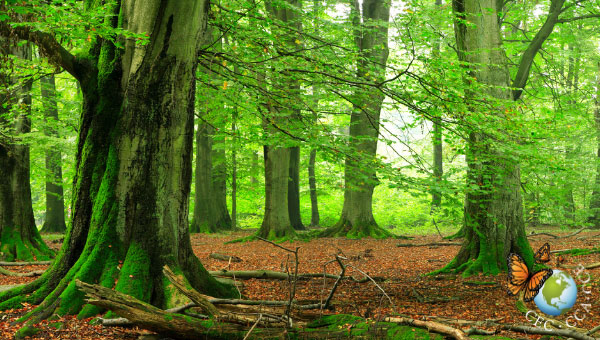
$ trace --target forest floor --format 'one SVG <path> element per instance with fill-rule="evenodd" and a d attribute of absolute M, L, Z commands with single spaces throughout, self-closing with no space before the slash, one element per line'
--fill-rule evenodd
<path fill-rule="evenodd" d="M 352 264 L 345 275 L 364 278 L 358 269 L 375 278 L 385 278 L 385 281 L 357 283 L 351 280 L 343 280 L 333 299 L 334 310 L 325 313 L 346 313 L 378 320 L 383 317 L 398 314 L 420 320 L 437 320 L 444 318 L 474 321 L 494 320 L 501 323 L 528 324 L 526 318 L 515 306 L 516 299 L 506 294 L 506 272 L 495 276 L 475 276 L 467 278 L 446 275 L 442 278 L 422 275 L 440 268 L 450 262 L 459 250 L 459 246 L 436 246 L 398 247 L 398 243 L 427 244 L 441 241 L 439 235 L 419 235 L 410 240 L 353 240 L 334 238 L 316 239 L 309 242 L 285 242 L 280 245 L 292 249 L 299 248 L 299 273 L 323 273 L 325 263 L 327 273 L 338 274 L 340 269 L 335 262 L 331 262 L 336 254 L 344 255 L 346 264 Z M 192 235 L 192 244 L 194 251 L 208 270 L 256 270 L 293 271 L 294 259 L 286 251 L 266 242 L 225 243 L 232 240 L 249 235 L 249 230 L 226 235 Z M 30 339 L 134 339 L 149 332 L 135 328 L 106 327 L 89 325 L 90 319 L 82 320 L 66 316 L 60 329 L 51 328 L 48 321 L 41 324 L 44 331 Z M 534 251 L 547 241 L 553 250 L 597 247 L 600 233 L 596 231 L 586 231 L 567 237 L 572 231 L 546 230 L 561 238 L 542 235 L 529 237 Z M 241 294 L 250 299 L 263 300 L 288 300 L 290 285 L 288 281 L 250 279 L 236 281 L 242 283 Z M 325 299 L 334 280 L 319 278 L 298 281 L 296 299 L 315 301 Z M 579 315 L 585 317 L 577 326 L 590 329 L 600 324 L 600 304 L 599 295 L 600 267 L 588 271 L 592 275 L 591 296 L 591 310 Z M 10 339 L 18 327 L 9 324 L 34 306 L 27 306 L 23 309 L 0 312 L 0 339 Z M 600 253 L 576 256 L 564 255 L 564 267 L 600 262 Z M 0 285 L 9 285 L 27 282 L 34 278 L 0 276 Z M 210 253 L 238 256 L 242 262 L 227 262 L 209 258 Z M 542 336 L 517 333 L 508 333 L 503 331 L 496 334 L 507 337 L 537 339 Z M 27 272 L 46 268 L 45 266 L 8 267 L 12 271 Z M 59 242 L 48 240 L 49 245 L 56 249 L 61 246 Z M 549 266 L 557 268 L 554 254 Z M 526 304 L 527 308 L 537 310 L 533 302 Z M 382 289 L 389 297 L 391 301 L 383 294 Z"/>

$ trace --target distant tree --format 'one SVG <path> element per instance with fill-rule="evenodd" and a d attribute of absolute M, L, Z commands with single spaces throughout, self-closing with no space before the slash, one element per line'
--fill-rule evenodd
<path fill-rule="evenodd" d="M 56 146 L 51 146 L 45 151 L 47 177 L 46 178 L 46 210 L 44 222 L 41 232 L 57 232 L 62 233 L 66 231 L 65 215 L 64 194 L 62 183 L 63 179 L 62 174 L 62 157 L 61 150 Z M 56 98 L 56 91 L 55 78 L 54 74 L 41 78 L 41 93 L 44 109 L 44 119 L 47 126 L 44 131 L 46 135 L 56 137 L 57 133 L 53 126 L 55 126 L 59 119 Z"/>
<path fill-rule="evenodd" d="M 345 181 L 343 208 L 340 219 L 334 226 L 323 231 L 320 235 L 325 237 L 338 236 L 344 236 L 356 238 L 372 236 L 377 237 L 389 237 L 391 233 L 379 227 L 374 219 L 372 207 L 373 191 L 378 182 L 375 169 L 369 166 L 376 157 L 377 145 L 379 134 L 380 114 L 385 95 L 376 88 L 359 88 L 354 94 L 354 99 L 349 130 L 349 145 L 353 151 L 352 155 L 346 156 L 344 177 Z M 364 0 L 361 5 L 358 1 L 354 1 L 351 13 L 353 24 L 355 45 L 359 53 L 356 78 L 369 80 L 374 79 L 381 81 L 385 79 L 385 70 L 389 52 L 388 47 L 388 25 L 390 13 L 390 3 L 386 0 Z"/>
<path fill-rule="evenodd" d="M 10 261 L 19 260 L 46 260 L 53 256 L 53 252 L 48 248 L 41 238 L 35 224 L 32 205 L 30 181 L 30 154 L 29 145 L 17 142 L 21 135 L 31 132 L 31 94 L 32 82 L 25 73 L 14 72 L 15 65 L 18 61 L 11 61 L 11 57 L 23 60 L 31 60 L 31 44 L 25 44 L 18 47 L 17 41 L 4 37 L 0 37 L 0 58 L 2 67 L 0 71 L 0 127 L 7 126 L 6 134 L 0 129 L 0 258 Z"/>

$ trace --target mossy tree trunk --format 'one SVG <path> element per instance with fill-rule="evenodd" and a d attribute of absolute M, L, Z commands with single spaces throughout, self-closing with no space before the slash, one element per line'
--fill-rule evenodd
<path fill-rule="evenodd" d="M 507 151 L 501 151 L 494 144 L 493 138 L 480 131 L 470 131 L 468 141 L 467 170 L 467 189 L 464 212 L 464 226 L 465 240 L 458 254 L 444 270 L 454 269 L 468 275 L 479 272 L 495 274 L 507 268 L 506 257 L 511 252 L 520 254 L 530 267 L 533 262 L 533 254 L 525 233 L 521 192 L 520 167 L 514 156 Z M 533 58 L 554 27 L 564 0 L 553 0 L 547 20 L 521 58 L 515 80 L 511 83 L 507 57 L 503 48 L 497 10 L 502 8 L 502 0 L 454 0 L 452 3 L 456 18 L 455 23 L 455 30 L 459 59 L 469 64 L 472 84 L 479 85 L 478 94 L 484 96 L 491 105 L 486 110 L 492 109 L 492 114 L 499 116 L 510 111 L 510 102 L 519 98 L 526 83 Z M 483 109 L 472 106 L 474 110 Z"/>
<path fill-rule="evenodd" d="M 372 200 L 374 188 L 378 183 L 375 170 L 366 164 L 372 163 L 376 156 L 379 132 L 380 114 L 384 98 L 383 93 L 376 88 L 363 88 L 354 93 L 353 110 L 351 114 L 349 141 L 353 154 L 346 157 L 344 178 L 345 182 L 343 209 L 340 220 L 333 226 L 323 231 L 320 236 L 326 237 L 335 236 L 358 238 L 371 236 L 379 238 L 393 235 L 377 225 L 372 212 Z M 355 43 L 358 50 L 359 58 L 357 64 L 357 78 L 362 79 L 366 82 L 385 80 L 385 67 L 388 56 L 388 25 L 390 10 L 390 2 L 383 0 L 364 0 L 361 9 L 358 1 L 354 1 L 351 14 L 355 31 Z"/>
<path fill-rule="evenodd" d="M 30 182 L 30 155 L 29 146 L 21 143 L 14 143 L 0 135 L 0 201 L 0 258 L 8 261 L 21 260 L 29 261 L 34 260 L 48 260 L 54 253 L 48 248 L 41 238 L 35 224 L 32 204 Z M 31 79 L 21 78 L 9 69 L 12 62 L 5 62 L 6 68 L 1 69 L 0 79 L 0 124 L 8 126 L 8 133 L 13 134 L 10 138 L 18 140 L 19 135 L 30 132 L 31 128 L 30 116 L 31 112 Z M 31 45 L 17 46 L 17 41 L 0 38 L 0 60 L 8 59 L 10 54 L 22 60 L 31 60 Z"/>
<path fill-rule="evenodd" d="M 45 153 L 45 159 L 47 175 L 46 176 L 46 213 L 41 232 L 53 232 L 64 233 L 66 230 L 63 187 L 62 184 L 62 166 L 61 161 L 62 155 L 59 147 L 55 146 L 51 146 Z M 53 74 L 48 76 L 41 78 L 41 92 L 44 108 L 44 119 L 47 126 L 44 133 L 49 136 L 57 137 L 57 133 L 53 126 L 57 124 L 59 119 L 56 98 L 55 78 Z"/>
<path fill-rule="evenodd" d="M 166 264 L 186 277 L 190 285 L 210 295 L 231 295 L 232 287 L 222 285 L 209 275 L 192 251 L 187 220 L 191 175 L 195 85 L 198 44 L 205 30 L 208 6 L 206 1 L 169 2 L 154 0 L 124 0 L 115 9 L 115 16 L 106 23 L 140 34 L 149 33 L 148 44 L 136 45 L 133 39 L 119 41 L 125 48 L 117 48 L 113 42 L 97 38 L 87 57 L 70 55 L 50 36 L 23 28 L 14 33 L 37 43 L 45 54 L 76 77 L 81 84 L 84 102 L 79 132 L 72 221 L 57 259 L 45 274 L 32 283 L 0 294 L 1 307 L 13 306 L 19 302 L 27 301 L 41 305 L 24 317 L 36 320 L 49 316 L 55 311 L 61 314 L 78 313 L 82 317 L 99 313 L 99 308 L 84 303 L 83 294 L 75 287 L 75 279 L 101 284 L 161 307 L 169 306 L 172 289 L 161 271 Z"/>

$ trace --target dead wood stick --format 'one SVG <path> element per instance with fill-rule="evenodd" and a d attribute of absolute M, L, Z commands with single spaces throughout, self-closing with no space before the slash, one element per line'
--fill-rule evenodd
<path fill-rule="evenodd" d="M 223 277 L 229 277 L 239 279 L 261 279 L 284 280 L 288 280 L 290 276 L 288 273 L 269 270 L 250 270 L 230 271 L 224 269 L 216 271 L 208 271 L 212 276 Z M 323 273 L 304 273 L 302 274 L 298 274 L 298 279 L 321 278 L 338 279 L 339 275 Z M 346 279 L 350 279 L 358 283 L 364 283 L 370 280 L 367 278 L 358 279 L 354 277 L 345 277 Z M 374 280 L 379 281 L 384 281 L 385 277 L 373 277 Z"/>
<path fill-rule="evenodd" d="M 472 335 L 493 335 L 497 332 L 491 331 L 489 331 L 477 328 L 473 326 L 464 333 L 469 336 Z"/>
<path fill-rule="evenodd" d="M 597 263 L 594 263 L 587 265 L 584 266 L 585 269 L 592 269 L 600 267 L 600 262 L 595 262 Z M 581 268 L 578 266 L 565 266 L 565 268 L 573 269 L 577 268 Z"/>
<path fill-rule="evenodd" d="M 213 323 L 208 326 L 204 321 L 179 314 L 168 313 L 158 308 L 127 295 L 102 286 L 88 284 L 82 281 L 76 280 L 77 287 L 86 294 L 88 303 L 111 310 L 120 316 L 127 319 L 142 328 L 157 332 L 157 333 L 179 339 L 196 339 L 205 337 L 207 333 L 215 331 L 225 334 L 230 334 L 232 339 L 243 339 L 240 335 L 242 328 L 236 325 L 221 323 Z"/>
<path fill-rule="evenodd" d="M 336 255 L 335 254 L 335 258 L 340 267 L 341 270 L 337 280 L 335 282 L 324 304 L 322 305 L 321 310 L 323 309 L 327 309 L 332 298 L 338 286 L 338 285 L 344 276 L 345 275 L 346 267 L 341 260 L 340 256 Z"/>
<path fill-rule="evenodd" d="M 540 233 L 534 233 L 527 236 L 527 237 L 531 237 L 543 235 L 555 238 L 556 239 L 561 238 L 558 236 L 550 233 L 542 232 Z"/>
<path fill-rule="evenodd" d="M 417 327 L 426 328 L 427 330 L 446 335 L 458 340 L 465 340 L 470 339 L 462 330 L 440 323 L 432 321 L 423 321 L 410 318 L 402 317 L 388 317 L 383 320 L 389 322 L 406 325 L 417 326 Z"/>
<path fill-rule="evenodd" d="M 53 262 L 52 261 L 24 262 L 8 262 L 0 261 L 0 266 L 20 266 L 39 265 L 49 265 Z"/>
<path fill-rule="evenodd" d="M 590 336 L 571 329 L 546 329 L 542 327 L 535 327 L 519 325 L 503 324 L 499 328 L 506 330 L 529 334 L 550 335 L 560 336 L 580 340 L 597 340 Z"/>
<path fill-rule="evenodd" d="M 587 335 L 591 335 L 598 331 L 599 329 L 600 331 L 600 325 L 597 326 L 591 329 L 586 333 Z"/>
<path fill-rule="evenodd" d="M 193 302 L 202 309 L 203 313 L 211 316 L 213 315 L 218 316 L 220 313 L 214 305 L 207 300 L 205 296 L 194 290 L 186 287 L 186 285 L 183 277 L 176 276 L 170 268 L 166 264 L 163 268 L 163 273 L 176 288 L 189 298 Z"/>
<path fill-rule="evenodd" d="M 13 272 L 0 267 L 0 274 L 7 275 L 5 276 L 20 277 L 30 277 L 42 275 L 45 271 L 46 270 L 39 270 L 23 273 Z"/>
<path fill-rule="evenodd" d="M 211 253 L 209 256 L 209 258 L 211 258 L 224 261 L 233 262 L 242 262 L 242 259 L 236 256 L 231 255 L 227 255 L 216 253 Z"/>
<path fill-rule="evenodd" d="M 591 229 L 588 227 L 584 227 L 568 235 L 560 237 L 562 238 L 566 238 L 574 236 L 578 234 L 587 229 Z"/>
<path fill-rule="evenodd" d="M 372 281 L 375 285 L 383 294 L 389 300 L 391 307 L 392 305 L 392 310 L 395 310 L 395 306 L 391 298 L 390 297 L 380 285 L 372 278 L 366 273 L 360 269 L 355 266 L 349 265 L 347 265 L 353 268 Z"/>
<path fill-rule="evenodd" d="M 243 339 L 243 340 L 247 340 L 250 335 L 256 326 L 260 321 L 262 318 L 262 314 L 260 314 L 258 319 L 257 320 L 249 330 Z"/>
<path fill-rule="evenodd" d="M 400 243 L 396 245 L 399 247 L 416 247 L 435 246 L 461 246 L 462 244 L 463 243 L 453 242 L 434 242 L 430 243 L 419 244 L 409 243 Z"/>
<path fill-rule="evenodd" d="M 96 319 L 101 325 L 106 326 L 130 326 L 134 324 L 126 318 L 116 318 L 106 319 L 100 317 Z M 188 309 L 197 306 L 193 303 L 188 303 L 188 304 L 172 308 L 165 310 L 165 312 L 172 313 L 179 313 L 183 312 Z"/>

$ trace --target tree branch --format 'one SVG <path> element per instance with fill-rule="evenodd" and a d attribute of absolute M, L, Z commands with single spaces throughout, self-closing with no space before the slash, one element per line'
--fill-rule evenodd
<path fill-rule="evenodd" d="M 519 67 L 512 85 L 513 100 L 518 100 L 522 93 L 523 89 L 527 82 L 531 66 L 535 56 L 540 49 L 542 45 L 552 32 L 554 27 L 558 21 L 558 17 L 560 13 L 565 0 L 552 0 L 550 7 L 549 13 L 545 22 L 535 36 L 532 41 L 522 55 L 519 63 Z"/>
<path fill-rule="evenodd" d="M 63 68 L 65 70 L 78 80 L 81 80 L 85 74 L 85 67 L 76 57 L 67 50 L 56 40 L 54 36 L 48 33 L 33 30 L 31 27 L 23 26 L 13 27 L 6 21 L 0 21 L 0 36 L 9 37 L 15 36 L 22 40 L 26 40 L 35 44 L 39 47 L 41 54 L 47 57 L 49 61 L 53 64 Z"/>

